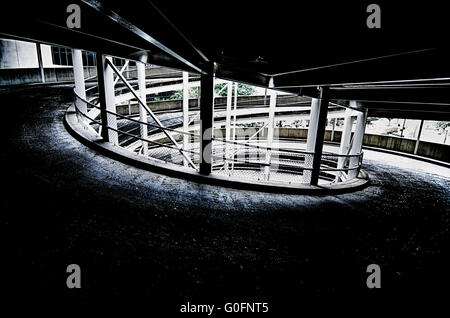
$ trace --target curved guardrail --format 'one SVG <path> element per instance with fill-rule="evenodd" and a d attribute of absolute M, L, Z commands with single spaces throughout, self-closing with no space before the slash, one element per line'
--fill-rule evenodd
<path fill-rule="evenodd" d="M 212 164 L 213 174 L 244 180 L 286 184 L 304 183 L 303 176 L 305 171 L 312 170 L 312 159 L 314 153 L 303 150 L 275 147 L 268 147 L 264 145 L 265 141 L 259 133 L 267 126 L 263 126 L 254 134 L 244 141 L 234 140 L 227 140 L 222 137 L 214 137 L 212 144 Z M 196 114 L 192 114 L 190 120 L 191 126 L 189 131 L 183 131 L 180 127 L 182 122 L 178 119 L 182 116 L 174 112 L 164 113 L 158 113 L 158 119 L 151 118 L 146 122 L 140 121 L 138 115 L 125 115 L 107 110 L 106 115 L 115 119 L 117 127 L 108 124 L 107 129 L 117 133 L 117 146 L 126 149 L 135 154 L 148 157 L 170 165 L 190 167 L 194 171 L 198 170 L 200 155 L 199 151 L 200 137 L 195 124 Z M 363 153 L 342 155 L 328 152 L 323 152 L 320 168 L 320 182 L 339 183 L 348 181 L 358 176 L 362 163 Z M 75 100 L 75 110 L 80 122 L 88 129 L 97 135 L 101 136 L 101 113 L 98 101 L 98 93 L 94 92 L 97 86 L 92 86 L 86 90 L 88 97 L 84 100 L 74 90 Z M 135 93 L 129 94 L 126 88 L 133 86 L 127 82 L 127 87 L 121 87 L 116 90 L 117 97 L 128 93 L 129 101 L 136 99 L 140 102 Z M 182 143 L 183 135 L 188 137 L 188 146 L 183 148 Z M 147 131 L 147 137 L 143 138 L 140 131 L 144 126 Z M 80 108 L 87 109 L 86 113 L 81 112 Z M 245 109 L 245 105 L 241 105 L 240 110 Z M 249 105 L 249 109 L 255 106 Z M 251 100 L 246 103 L 251 104 Z"/>

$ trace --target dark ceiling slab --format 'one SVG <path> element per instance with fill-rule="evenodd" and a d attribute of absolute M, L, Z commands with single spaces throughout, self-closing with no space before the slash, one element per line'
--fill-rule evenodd
<path fill-rule="evenodd" d="M 382 9 L 382 28 L 376 30 L 366 28 L 366 7 L 371 2 L 361 1 L 331 2 L 307 1 L 248 2 L 233 0 L 218 2 L 213 1 L 127 0 L 48 0 L 23 3 L 18 1 L 5 3 L 0 14 L 0 35 L 78 48 L 180 69 L 197 72 L 206 70 L 211 61 L 216 62 L 216 76 L 266 87 L 273 76 L 275 88 L 294 93 L 314 96 L 315 86 L 330 86 L 330 98 L 345 100 L 356 99 L 375 103 L 386 102 L 400 102 L 395 108 L 407 110 L 406 103 L 421 105 L 429 113 L 429 103 L 448 104 L 447 86 L 439 88 L 412 88 L 417 81 L 427 85 L 441 77 L 442 85 L 448 85 L 450 76 L 449 51 L 442 46 L 446 38 L 448 17 L 444 5 L 430 0 L 425 4 L 396 1 L 376 1 Z M 72 2 L 81 6 L 81 29 L 71 30 L 66 27 L 66 8 Z M 381 88 L 380 83 L 394 82 L 412 86 L 410 90 Z M 433 111 L 448 111 L 445 106 Z M 370 107 L 376 108 L 375 104 L 366 103 Z"/>

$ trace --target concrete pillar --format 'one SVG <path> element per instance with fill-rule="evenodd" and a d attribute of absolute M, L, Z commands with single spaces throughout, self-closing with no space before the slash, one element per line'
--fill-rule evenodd
<path fill-rule="evenodd" d="M 345 112 L 344 125 L 342 132 L 339 153 L 339 155 L 348 155 L 350 151 L 351 145 L 351 137 L 352 129 L 354 121 L 354 117 L 352 115 L 353 111 L 348 107 Z M 337 167 L 338 169 L 342 169 L 347 159 L 346 157 L 339 157 Z M 338 172 L 338 176 L 336 177 L 336 181 L 340 181 L 340 178 L 342 174 L 341 172 Z"/>
<path fill-rule="evenodd" d="M 320 98 L 312 98 L 309 126 L 308 131 L 306 151 L 315 153 L 305 156 L 305 166 L 313 169 L 311 170 L 304 170 L 303 182 L 313 185 L 317 185 L 318 183 L 320 168 L 320 163 L 322 154 L 323 142 L 326 125 L 326 121 L 328 106 L 327 91 L 327 87 L 320 87 Z"/>
<path fill-rule="evenodd" d="M 139 94 L 142 100 L 145 101 L 147 100 L 146 95 L 146 80 L 145 67 L 145 63 L 140 62 L 136 62 L 139 91 Z M 139 108 L 139 121 L 147 123 L 147 112 L 145 108 L 138 102 Z M 141 138 L 147 139 L 148 135 L 148 126 L 144 124 L 140 124 L 140 134 Z M 148 142 L 142 140 L 142 154 L 146 156 L 148 153 Z"/>
<path fill-rule="evenodd" d="M 36 49 L 38 61 L 39 69 L 40 69 L 41 79 L 42 83 L 45 83 L 45 74 L 43 65 L 43 61 L 42 56 L 41 47 L 40 43 L 36 43 Z"/>
<path fill-rule="evenodd" d="M 189 126 L 188 128 L 189 120 L 189 73 L 187 72 L 183 72 L 183 97 L 182 101 L 183 121 L 183 131 L 187 133 L 189 132 Z M 188 148 L 189 143 L 190 139 L 190 136 L 185 134 L 183 136 L 183 150 L 189 149 Z M 183 165 L 185 166 L 189 166 L 189 164 L 185 157 L 184 159 L 183 157 Z"/>
<path fill-rule="evenodd" d="M 356 154 L 360 154 L 362 150 L 363 139 L 365 131 L 367 115 L 367 111 L 366 109 L 358 113 L 355 127 L 355 131 L 351 148 L 350 153 L 352 155 Z M 349 168 L 357 167 L 359 163 L 359 157 L 353 157 L 349 159 Z M 352 179 L 358 177 L 358 169 L 353 169 L 348 172 L 348 179 Z M 356 102 L 351 101 L 351 106 L 354 102 L 356 105 Z"/>
<path fill-rule="evenodd" d="M 274 123 L 275 125 L 274 119 L 276 103 L 276 93 L 273 89 L 269 89 L 270 100 L 269 101 L 269 108 L 268 125 L 267 142 L 266 144 L 268 148 L 271 148 L 272 146 L 274 134 Z M 270 177 L 270 166 L 264 166 L 264 179 L 269 181 Z M 265 163 L 270 165 L 271 161 L 272 151 L 267 149 L 266 154 Z M 269 88 L 273 88 L 274 85 L 272 77 L 269 82 Z"/>
<path fill-rule="evenodd" d="M 82 56 L 81 50 L 77 49 L 72 49 L 72 60 L 74 76 L 75 88 L 75 93 L 83 99 L 86 100 L 86 95 L 84 75 Z M 76 99 L 76 105 L 79 111 L 84 114 L 87 114 L 87 104 L 78 99 Z"/>
<path fill-rule="evenodd" d="M 201 74 L 200 115 L 200 132 L 201 136 L 200 143 L 200 173 L 204 175 L 209 175 L 212 170 L 212 148 L 213 126 L 213 115 L 214 81 L 214 65 L 211 63 L 207 74 Z"/>
<path fill-rule="evenodd" d="M 417 136 L 415 145 L 414 154 L 415 155 L 417 154 L 420 141 L 420 139 L 423 127 L 424 121 L 425 120 L 421 120 L 419 127 L 418 135 Z"/>
<path fill-rule="evenodd" d="M 114 86 L 113 71 L 107 63 L 107 59 L 111 60 L 111 58 L 107 57 L 100 53 L 96 53 L 97 65 L 97 72 L 99 92 L 99 98 L 101 110 L 102 134 L 103 139 L 117 145 L 118 143 L 118 135 L 116 131 L 110 129 L 110 128 L 117 129 L 117 121 L 116 116 L 108 113 L 110 111 L 116 113 Z"/>

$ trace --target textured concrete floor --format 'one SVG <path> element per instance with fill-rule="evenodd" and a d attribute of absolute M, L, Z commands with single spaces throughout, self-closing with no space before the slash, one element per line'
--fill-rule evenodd
<path fill-rule="evenodd" d="M 169 303 L 168 311 L 177 311 L 180 303 L 189 300 L 201 303 L 228 301 L 270 301 L 272 310 L 288 309 L 305 295 L 323 297 L 346 294 L 372 297 L 405 293 L 423 294 L 445 288 L 449 281 L 448 267 L 450 177 L 447 169 L 391 155 L 367 152 L 364 167 L 372 179 L 370 187 L 356 193 L 332 196 L 303 196 L 261 193 L 199 184 L 144 171 L 109 159 L 82 145 L 68 134 L 63 125 L 63 114 L 72 98 L 70 86 L 35 87 L 0 90 L 0 101 L 4 110 L 2 132 L 2 202 L 1 223 L 3 273 L 8 273 L 2 286 L 7 286 L 10 297 L 60 297 L 88 302 L 100 298 L 132 298 L 144 301 L 159 299 L 156 304 Z M 69 291 L 65 286 L 66 266 L 72 263 L 80 264 L 82 271 L 82 289 Z M 375 291 L 366 288 L 366 266 L 372 263 L 380 264 L 382 271 L 382 289 Z"/>

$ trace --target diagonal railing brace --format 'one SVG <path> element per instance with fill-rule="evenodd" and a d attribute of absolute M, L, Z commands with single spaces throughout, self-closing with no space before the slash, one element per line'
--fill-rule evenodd
<path fill-rule="evenodd" d="M 106 61 L 111 68 L 127 87 L 133 95 L 138 101 L 141 105 L 148 113 L 157 124 L 158 126 L 163 127 L 162 129 L 165 134 L 173 144 L 174 144 L 181 154 L 194 169 L 198 169 L 197 168 L 190 158 L 184 153 L 183 149 L 179 147 L 178 143 L 175 140 L 164 128 L 165 128 L 158 118 L 157 118 L 153 112 L 146 104 L 136 92 L 133 88 L 123 76 L 113 63 L 107 59 Z"/>

